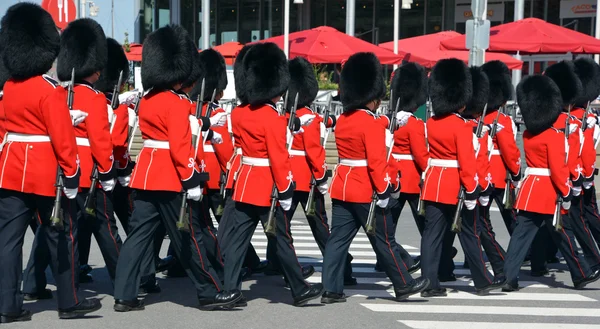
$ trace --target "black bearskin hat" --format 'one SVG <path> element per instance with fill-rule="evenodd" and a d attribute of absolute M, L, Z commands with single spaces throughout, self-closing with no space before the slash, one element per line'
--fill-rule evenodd
<path fill-rule="evenodd" d="M 311 64 L 305 59 L 300 57 L 296 57 L 289 62 L 290 81 L 289 90 L 289 99 L 294 100 L 297 93 L 298 93 L 298 107 L 310 106 L 316 97 L 319 89 L 317 80 Z"/>
<path fill-rule="evenodd" d="M 553 80 L 547 76 L 539 75 L 532 75 L 524 78 L 517 86 L 517 100 L 527 131 L 534 135 L 538 134 L 549 128 L 554 124 L 561 112 L 563 101 L 560 90 Z"/>
<path fill-rule="evenodd" d="M 119 79 L 119 75 L 121 71 L 123 72 L 122 81 L 123 82 L 127 81 L 129 77 L 129 63 L 124 50 L 119 42 L 111 38 L 106 39 L 108 57 L 106 65 L 99 79 L 95 84 L 95 88 L 100 91 L 105 93 L 112 92 Z"/>
<path fill-rule="evenodd" d="M 190 74 L 187 78 L 182 84 L 182 88 L 188 88 L 194 86 L 195 89 L 195 84 L 201 77 L 204 74 L 205 68 L 204 64 L 201 62 L 200 58 L 200 54 L 197 52 L 193 54 L 194 59 L 193 61 L 192 70 Z"/>
<path fill-rule="evenodd" d="M 71 22 L 62 33 L 61 38 L 61 47 L 57 61 L 57 78 L 62 81 L 67 81 L 71 79 L 72 68 L 75 68 L 75 79 L 78 80 L 88 77 L 99 71 L 103 70 L 107 62 L 107 46 L 106 37 L 102 28 L 95 20 L 87 18 L 82 18 Z"/>
<path fill-rule="evenodd" d="M 1 60 L 0 61 L 0 91 L 4 90 L 3 89 L 4 85 L 6 82 L 10 77 L 8 71 L 3 63 L 3 61 Z M 0 60 L 1 58 L 1 56 L 3 49 L 2 44 L 0 44 Z"/>
<path fill-rule="evenodd" d="M 340 88 L 341 100 L 345 111 L 355 110 L 362 108 L 371 101 L 381 99 L 386 93 L 385 83 L 380 62 L 373 53 L 365 52 L 361 52 L 353 55 L 347 60 L 342 69 L 340 80 Z"/>
<path fill-rule="evenodd" d="M 171 88 L 176 84 L 185 82 L 193 72 L 194 57 L 197 50 L 187 31 L 183 27 L 176 25 L 168 25 L 160 28 L 148 35 L 143 45 L 142 56 L 142 67 L 141 71 L 143 88 L 147 90 L 151 88 L 162 90 Z"/>
<path fill-rule="evenodd" d="M 459 59 L 452 58 L 438 61 L 432 70 L 429 80 L 429 89 L 432 105 L 433 113 L 437 116 L 441 116 L 455 112 L 466 106 L 471 99 L 472 95 L 472 87 L 473 87 L 471 75 L 467 66 Z"/>
<path fill-rule="evenodd" d="M 583 91 L 576 103 L 579 107 L 586 107 L 587 103 L 596 99 L 600 93 L 600 67 L 592 58 L 579 58 L 573 61 L 575 72 L 582 83 Z"/>
<path fill-rule="evenodd" d="M 0 34 L 0 41 L 4 46 L 2 59 L 10 75 L 16 79 L 25 79 L 47 73 L 51 68 L 60 50 L 60 36 L 51 15 L 37 4 L 27 3 L 19 3 L 10 7 L 1 21 Z"/>
<path fill-rule="evenodd" d="M 283 51 L 275 43 L 261 43 L 253 46 L 245 55 L 243 59 L 243 64 L 246 81 L 246 85 L 245 90 L 248 102 L 252 105 L 259 105 L 271 100 L 276 97 L 281 95 L 288 89 L 290 78 L 287 60 Z"/>
<path fill-rule="evenodd" d="M 237 55 L 233 66 L 234 82 L 236 93 L 237 98 L 243 103 L 248 103 L 245 86 L 246 82 L 246 77 L 243 65 L 243 59 L 248 51 L 254 46 L 252 45 L 245 45 L 239 52 Z"/>
<path fill-rule="evenodd" d="M 193 100 L 201 93 L 201 82 L 204 77 L 205 83 L 204 101 L 210 101 L 214 90 L 217 95 L 226 88 L 228 83 L 227 78 L 225 59 L 223 57 L 219 52 L 213 49 L 209 49 L 202 51 L 199 55 L 199 59 L 204 68 L 203 73 L 199 77 L 198 81 L 192 93 Z"/>
<path fill-rule="evenodd" d="M 483 71 L 481 67 L 471 67 L 470 70 L 473 85 L 472 90 L 473 91 L 471 99 L 467 105 L 466 109 L 462 114 L 465 116 L 474 117 L 474 116 L 482 113 L 489 99 L 490 87 L 489 80 L 487 76 Z"/>
<path fill-rule="evenodd" d="M 391 89 L 393 96 L 391 109 L 394 110 L 399 96 L 399 110 L 402 111 L 414 112 L 418 107 L 426 103 L 427 93 L 427 74 L 424 67 L 416 63 L 406 63 L 399 67 L 394 73 L 391 85 Z"/>
<path fill-rule="evenodd" d="M 494 60 L 486 63 L 481 66 L 481 68 L 488 78 L 489 80 L 490 89 L 488 103 L 488 111 L 492 112 L 498 109 L 508 101 L 513 96 L 513 88 L 510 71 L 504 63 L 498 60 Z"/>
<path fill-rule="evenodd" d="M 545 70 L 544 75 L 547 76 L 553 80 L 560 90 L 563 102 L 563 107 L 573 104 L 578 100 L 583 91 L 582 84 L 575 72 L 575 68 L 572 62 L 568 61 L 562 61 L 552 65 Z"/>

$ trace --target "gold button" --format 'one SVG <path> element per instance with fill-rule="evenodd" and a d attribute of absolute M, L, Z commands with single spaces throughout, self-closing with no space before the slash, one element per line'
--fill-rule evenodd
<path fill-rule="evenodd" d="M 31 145 L 29 145 L 29 149 L 33 149 L 33 146 Z"/>

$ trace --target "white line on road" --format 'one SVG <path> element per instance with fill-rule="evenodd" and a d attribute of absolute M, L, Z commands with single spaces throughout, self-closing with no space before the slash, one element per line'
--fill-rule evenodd
<path fill-rule="evenodd" d="M 562 307 L 558 308 L 538 307 L 523 307 L 501 306 L 468 306 L 446 305 L 433 305 L 427 304 L 421 305 L 404 303 L 400 304 L 371 304 L 361 303 L 361 305 L 373 311 L 378 312 L 411 313 L 438 314 L 474 314 L 497 315 L 509 316 L 511 315 L 559 317 L 600 317 L 600 313 L 597 309 L 585 308 L 568 308 Z"/>
<path fill-rule="evenodd" d="M 316 250 L 318 247 L 315 242 L 298 242 L 294 241 L 293 245 L 294 245 L 295 248 L 306 247 L 314 247 Z M 370 243 L 365 243 L 367 244 L 351 244 L 350 249 L 368 249 L 372 250 L 373 249 Z M 257 241 L 253 241 L 252 243 L 254 247 L 266 247 L 267 243 L 266 238 L 265 240 Z M 418 249 L 411 246 L 403 245 L 403 247 L 407 250 L 409 250 Z M 302 240 L 305 241 L 304 239 L 299 239 L 296 237 L 294 237 L 294 240 Z"/>
<path fill-rule="evenodd" d="M 399 322 L 413 329 L 504 329 L 508 328 L 513 329 L 600 329 L 600 325 L 586 324 L 545 323 L 508 323 L 486 322 L 465 322 L 443 321 L 417 321 L 399 320 Z"/>
<path fill-rule="evenodd" d="M 502 293 L 498 291 L 494 291 L 485 296 L 480 296 L 467 292 L 460 291 L 448 293 L 447 297 L 434 298 L 438 300 L 454 299 L 461 300 L 500 300 L 523 301 L 548 301 L 581 302 L 596 302 L 598 300 L 577 294 L 542 293 Z M 368 289 L 345 289 L 344 292 L 347 296 L 356 297 L 384 298 L 391 297 L 396 297 L 393 289 L 384 290 Z M 413 295 L 408 299 L 425 299 L 419 295 Z"/>

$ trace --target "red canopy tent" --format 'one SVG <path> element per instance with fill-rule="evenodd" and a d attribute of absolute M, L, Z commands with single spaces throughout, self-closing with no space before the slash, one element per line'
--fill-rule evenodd
<path fill-rule="evenodd" d="M 346 60 L 352 55 L 358 52 L 372 52 L 378 57 L 382 64 L 397 64 L 401 62 L 401 57 L 387 50 L 355 37 L 350 36 L 331 27 L 323 26 L 312 29 L 296 32 L 289 34 L 289 44 L 290 58 L 299 57 L 305 58 L 312 63 L 340 63 Z M 284 35 L 258 41 L 262 43 L 267 42 L 273 42 L 283 49 Z"/>
<path fill-rule="evenodd" d="M 585 34 L 566 28 L 535 18 L 529 18 L 518 21 L 504 24 L 493 27 L 490 31 L 490 46 L 488 51 L 517 53 L 588 53 L 595 54 L 600 53 L 600 40 Z M 444 49 L 455 50 L 465 50 L 465 35 L 442 41 L 441 45 Z"/>
<path fill-rule="evenodd" d="M 132 43 L 129 45 L 130 51 L 128 52 L 125 48 L 125 53 L 128 60 L 130 61 L 141 62 L 142 60 L 142 44 Z"/>
<path fill-rule="evenodd" d="M 399 40 L 398 44 L 399 54 L 405 61 L 418 63 L 430 69 L 438 61 L 442 59 L 453 58 L 457 58 L 467 63 L 469 59 L 469 51 L 453 51 L 440 49 L 440 42 L 460 36 L 462 35 L 453 31 L 446 31 Z M 521 69 L 523 62 L 514 58 L 509 55 L 497 53 L 486 53 L 485 57 L 486 61 L 499 60 L 505 63 L 511 69 Z M 393 51 L 394 46 L 394 42 L 388 42 L 379 46 Z"/>
<path fill-rule="evenodd" d="M 233 65 L 234 60 L 238 53 L 243 47 L 242 43 L 236 42 L 229 42 L 213 47 L 213 49 L 219 52 L 225 59 L 227 65 Z"/>

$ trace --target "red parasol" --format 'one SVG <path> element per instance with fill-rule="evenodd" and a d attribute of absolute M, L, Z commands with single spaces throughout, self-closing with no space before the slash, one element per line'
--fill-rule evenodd
<path fill-rule="evenodd" d="M 142 44 L 132 43 L 129 45 L 130 51 L 128 52 L 124 47 L 126 56 L 129 61 L 140 62 L 142 61 Z"/>
<path fill-rule="evenodd" d="M 243 48 L 243 44 L 242 44 L 238 42 L 229 42 L 213 47 L 213 49 L 219 52 L 225 59 L 227 65 L 233 65 L 234 58 L 236 57 L 239 51 Z"/>

